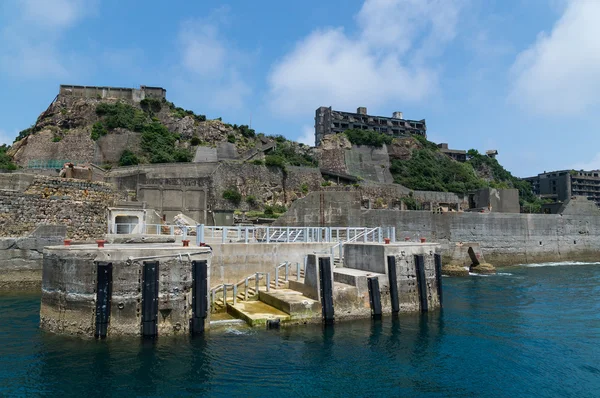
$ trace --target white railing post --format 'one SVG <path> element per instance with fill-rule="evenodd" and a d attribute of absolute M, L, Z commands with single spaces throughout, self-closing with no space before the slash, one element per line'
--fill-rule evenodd
<path fill-rule="evenodd" d="M 266 242 L 269 243 L 270 243 L 270 227 L 266 227 Z"/>
<path fill-rule="evenodd" d="M 396 241 L 396 227 L 392 227 L 391 232 L 391 242 L 395 243 Z"/>
<path fill-rule="evenodd" d="M 378 242 L 381 243 L 383 242 L 382 227 L 378 227 Z"/>
<path fill-rule="evenodd" d="M 227 228 L 228 227 L 223 227 L 222 230 L 222 243 L 225 243 L 226 242 Z"/>
<path fill-rule="evenodd" d="M 250 243 L 249 242 L 249 227 L 245 227 L 244 234 L 245 235 L 244 238 L 246 244 Z"/>
<path fill-rule="evenodd" d="M 203 224 L 201 224 L 197 226 L 197 233 L 198 245 L 205 242 L 204 237 L 204 233 L 205 233 L 204 229 L 205 225 Z"/>
<path fill-rule="evenodd" d="M 290 229 L 288 226 L 286 229 L 286 242 L 289 243 L 290 243 Z"/>

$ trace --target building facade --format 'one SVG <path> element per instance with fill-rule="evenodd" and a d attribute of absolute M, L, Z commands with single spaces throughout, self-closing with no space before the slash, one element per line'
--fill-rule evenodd
<path fill-rule="evenodd" d="M 407 120 L 403 118 L 402 112 L 394 112 L 392 117 L 385 117 L 368 115 L 366 107 L 359 107 L 356 113 L 345 112 L 332 110 L 332 107 L 321 107 L 316 110 L 315 123 L 315 145 L 319 146 L 322 138 L 327 135 L 341 133 L 349 129 L 368 130 L 387 134 L 391 136 L 398 137 L 413 135 L 420 135 L 426 137 L 426 124 L 425 120 Z"/>
<path fill-rule="evenodd" d="M 594 170 L 590 171 L 560 170 L 562 171 L 545 172 L 533 177 L 523 179 L 532 184 L 533 192 L 537 195 L 544 199 L 551 199 L 557 202 L 563 202 L 573 197 L 584 197 L 600 205 L 600 170 Z"/>

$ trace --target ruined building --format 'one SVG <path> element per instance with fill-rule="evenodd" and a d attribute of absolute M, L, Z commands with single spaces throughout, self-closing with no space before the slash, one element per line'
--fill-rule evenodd
<path fill-rule="evenodd" d="M 315 143 L 318 147 L 322 138 L 327 135 L 340 133 L 350 129 L 369 130 L 379 132 L 396 137 L 412 135 L 420 135 L 426 137 L 426 125 L 425 120 L 407 120 L 403 118 L 402 112 L 394 112 L 392 117 L 384 117 L 368 115 L 366 107 L 359 107 L 356 113 L 345 112 L 332 110 L 332 107 L 321 107 L 316 110 L 315 125 Z"/>
<path fill-rule="evenodd" d="M 533 177 L 523 179 L 532 184 L 533 192 L 545 199 L 551 199 L 557 202 L 563 202 L 573 197 L 584 197 L 600 205 L 600 170 L 589 171 L 561 170 L 562 171 L 545 172 Z"/>
<path fill-rule="evenodd" d="M 60 85 L 59 95 L 85 98 L 110 99 L 122 99 L 130 101 L 139 102 L 145 99 L 153 98 L 161 100 L 166 98 L 166 90 L 160 87 L 140 86 L 140 89 L 97 86 Z"/>

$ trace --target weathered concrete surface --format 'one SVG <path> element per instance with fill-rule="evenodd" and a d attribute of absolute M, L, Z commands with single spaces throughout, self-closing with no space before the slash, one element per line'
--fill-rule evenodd
<path fill-rule="evenodd" d="M 50 238 L 44 237 L 26 237 L 24 238 L 0 238 L 0 291 L 27 290 L 39 290 L 41 286 L 42 274 L 42 259 L 43 247 L 62 244 L 63 240 L 61 237 Z"/>
<path fill-rule="evenodd" d="M 496 266 L 555 261 L 597 261 L 600 256 L 600 216 L 575 214 L 571 215 L 521 214 L 497 213 L 449 213 L 437 214 L 427 211 L 362 210 L 354 195 L 345 199 L 342 192 L 312 193 L 306 200 L 302 199 L 297 200 L 284 216 L 278 220 L 277 225 L 302 226 L 337 226 L 396 227 L 396 235 L 399 240 L 406 236 L 414 240 L 423 237 L 441 244 L 444 253 L 453 245 L 460 242 L 478 242 L 487 261 Z M 318 199 L 322 193 L 323 199 Z"/>
<path fill-rule="evenodd" d="M 297 263 L 304 264 L 304 256 L 317 252 L 327 251 L 333 244 L 329 243 L 263 243 L 257 244 L 227 243 L 225 244 L 211 244 L 213 255 L 212 259 L 213 285 L 224 283 L 236 283 L 257 272 L 270 272 L 273 281 L 276 265 L 286 261 L 292 263 L 292 271 Z"/>
<path fill-rule="evenodd" d="M 192 281 L 191 260 L 208 260 L 209 266 L 208 275 L 210 287 L 210 252 L 205 249 L 184 250 L 178 245 L 113 245 L 101 249 L 91 245 L 49 247 L 44 250 L 42 294 L 40 317 L 40 327 L 52 332 L 85 337 L 93 337 L 95 329 L 95 317 L 97 273 L 96 261 L 107 261 L 113 264 L 112 300 L 108 333 L 109 337 L 117 335 L 141 335 L 142 271 L 144 261 L 159 261 L 159 304 L 158 331 L 159 335 L 189 334 L 189 320 L 192 315 L 191 298 L 191 285 Z M 209 327 L 209 313 L 205 328 Z M 166 255 L 170 257 L 152 258 Z"/>

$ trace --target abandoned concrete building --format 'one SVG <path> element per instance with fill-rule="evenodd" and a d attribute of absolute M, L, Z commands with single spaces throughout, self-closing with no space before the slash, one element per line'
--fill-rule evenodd
<path fill-rule="evenodd" d="M 524 179 L 532 184 L 533 192 L 537 195 L 544 199 L 550 199 L 556 202 L 564 202 L 573 197 L 584 197 L 600 205 L 600 170 L 585 171 L 565 170 L 546 172 Z"/>
<path fill-rule="evenodd" d="M 465 150 L 461 150 L 449 149 L 447 143 L 441 143 L 436 146 L 440 149 L 440 152 L 444 153 L 444 154 L 453 159 L 460 162 L 465 162 L 467 159 L 467 153 Z"/>
<path fill-rule="evenodd" d="M 62 85 L 60 87 L 59 95 L 84 98 L 113 99 L 121 99 L 138 102 L 148 98 L 152 98 L 161 100 L 166 98 L 166 90 L 160 87 L 140 86 L 140 89 L 115 87 L 97 86 Z"/>
<path fill-rule="evenodd" d="M 340 133 L 350 129 L 369 130 L 379 132 L 396 137 L 412 135 L 420 135 L 426 137 L 426 124 L 425 119 L 419 120 L 408 120 L 403 118 L 402 112 L 394 112 L 392 117 L 387 117 L 368 115 L 366 107 L 359 107 L 355 113 L 332 110 L 332 107 L 320 107 L 316 110 L 315 123 L 315 143 L 318 147 L 322 138 L 327 135 Z"/>

